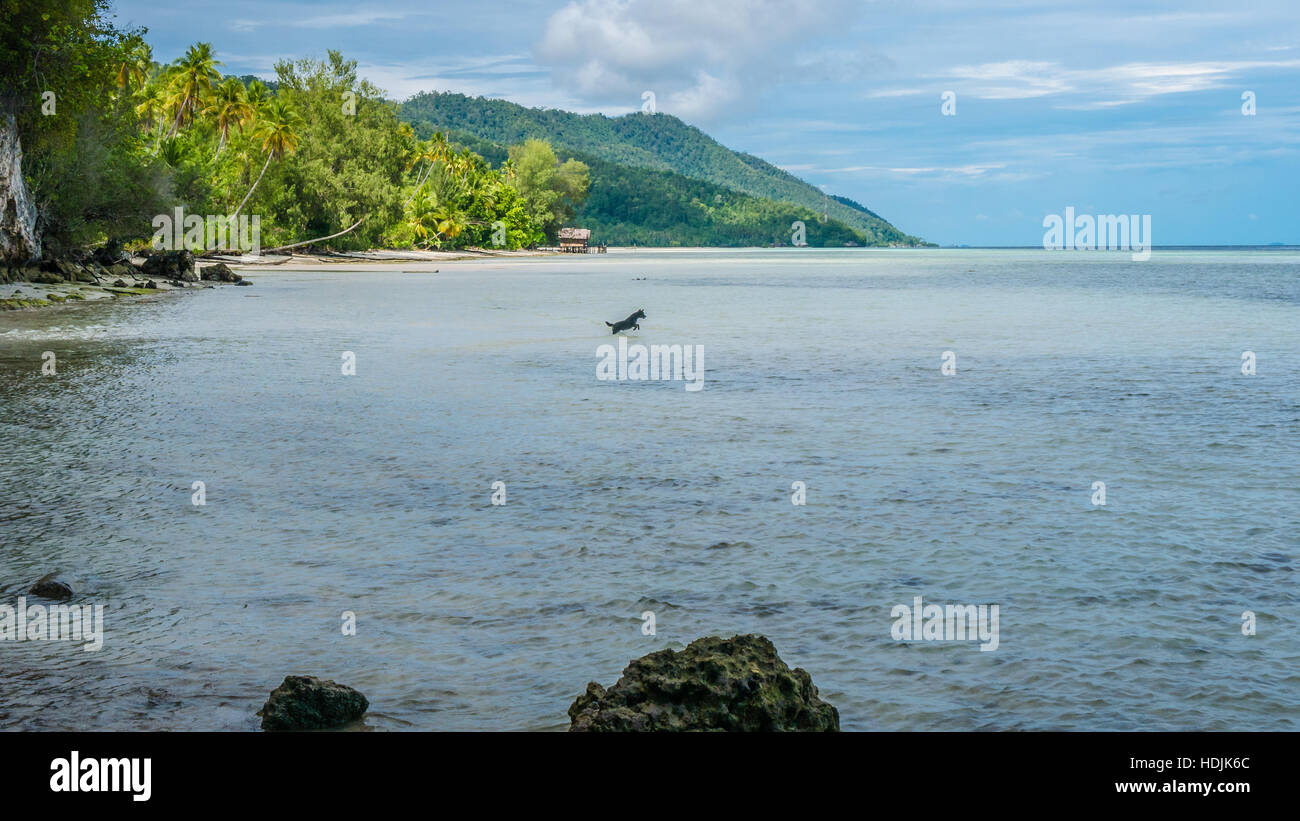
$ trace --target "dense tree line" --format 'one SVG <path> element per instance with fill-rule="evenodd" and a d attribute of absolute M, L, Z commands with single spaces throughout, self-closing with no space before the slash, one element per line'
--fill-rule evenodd
<path fill-rule="evenodd" d="M 420 140 L 378 88 L 357 75 L 356 63 L 331 50 L 325 60 L 280 61 L 274 81 L 223 75 L 219 58 L 208 43 L 196 43 L 172 63 L 157 62 L 141 31 L 122 31 L 110 25 L 107 0 L 0 0 L 0 66 L 7 81 L 0 97 L 0 172 L 0 258 L 9 263 L 72 252 L 98 242 L 145 244 L 154 234 L 153 217 L 181 208 L 188 215 L 259 216 L 262 247 L 310 245 L 341 249 L 383 246 L 452 248 L 473 245 L 515 248 L 547 242 L 585 199 L 588 183 L 587 168 L 577 160 L 559 161 L 545 141 L 522 140 L 497 167 L 435 132 Z"/>

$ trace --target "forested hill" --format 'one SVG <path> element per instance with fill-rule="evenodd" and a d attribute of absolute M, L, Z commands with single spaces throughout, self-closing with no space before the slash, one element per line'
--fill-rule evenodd
<path fill-rule="evenodd" d="M 804 207 L 747 195 L 722 186 L 670 172 L 619 164 L 581 152 L 560 148 L 556 152 L 561 161 L 572 159 L 585 163 L 590 170 L 590 192 L 574 216 L 574 223 L 592 229 L 597 242 L 621 246 L 708 246 L 739 247 L 785 245 L 791 242 L 791 224 L 795 219 L 805 223 L 807 244 L 814 247 L 836 247 L 865 244 L 863 233 L 833 218 L 823 221 L 823 215 Z M 496 167 L 508 160 L 508 147 L 462 131 L 450 130 L 443 132 L 453 145 L 474 152 Z M 423 122 L 415 127 L 418 137 L 428 139 L 434 127 Z"/>
<path fill-rule="evenodd" d="M 472 98 L 458 93 L 423 93 L 400 105 L 400 117 L 418 129 L 465 133 L 499 145 L 512 145 L 531 138 L 546 140 L 559 150 L 621 166 L 671 173 L 776 203 L 791 203 L 821 214 L 826 210 L 831 220 L 848 225 L 870 245 L 917 245 L 922 241 L 903 233 L 866 208 L 844 197 L 827 197 L 815 187 L 757 157 L 730 150 L 694 127 L 668 114 L 582 115 L 551 109 L 532 109 L 503 100 Z M 593 167 L 593 195 L 602 181 L 599 171 Z M 617 170 L 614 165 L 601 170 Z"/>

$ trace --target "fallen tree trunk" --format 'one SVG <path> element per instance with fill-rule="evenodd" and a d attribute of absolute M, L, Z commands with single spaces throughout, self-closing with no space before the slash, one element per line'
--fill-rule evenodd
<path fill-rule="evenodd" d="M 323 241 L 341 236 L 350 232 L 359 226 L 366 219 L 363 217 L 348 228 L 329 236 L 321 237 L 268 249 L 265 253 L 271 253 Z"/>

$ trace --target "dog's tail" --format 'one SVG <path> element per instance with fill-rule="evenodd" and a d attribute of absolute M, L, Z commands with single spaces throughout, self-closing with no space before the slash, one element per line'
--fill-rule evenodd
<path fill-rule="evenodd" d="M 604 323 L 611 328 L 613 327 L 613 324 L 607 321 Z"/>

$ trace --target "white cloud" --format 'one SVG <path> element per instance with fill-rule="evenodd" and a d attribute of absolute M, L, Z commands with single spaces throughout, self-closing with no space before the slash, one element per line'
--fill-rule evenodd
<path fill-rule="evenodd" d="M 1057 95 L 1071 95 L 1079 101 L 1065 107 L 1084 109 L 1112 107 L 1140 102 L 1162 95 L 1203 91 L 1226 87 L 1251 71 L 1270 70 L 1292 70 L 1300 68 L 1300 60 L 1256 60 L 1165 62 L 1133 62 L 1087 69 L 1068 69 L 1055 62 L 1016 60 L 955 67 L 942 74 L 932 76 L 955 84 L 959 92 L 981 99 L 1023 99 Z"/>
<path fill-rule="evenodd" d="M 841 54 L 803 55 L 798 50 L 803 39 L 832 29 L 849 8 L 846 0 L 573 0 L 550 17 L 535 52 L 538 63 L 550 69 L 555 84 L 589 102 L 637 109 L 643 91 L 654 91 L 658 109 L 691 120 L 709 120 L 749 100 L 766 85 L 806 76 L 813 68 L 818 75 L 845 73 L 854 63 Z"/>
<path fill-rule="evenodd" d="M 372 25 L 376 23 L 406 19 L 410 15 L 390 11 L 376 10 L 358 10 L 358 11 L 302 17 L 292 17 L 277 21 L 275 25 L 314 29 L 353 28 Z M 229 25 L 232 30 L 239 32 L 250 32 L 266 26 L 266 21 L 243 18 L 231 20 Z"/>

